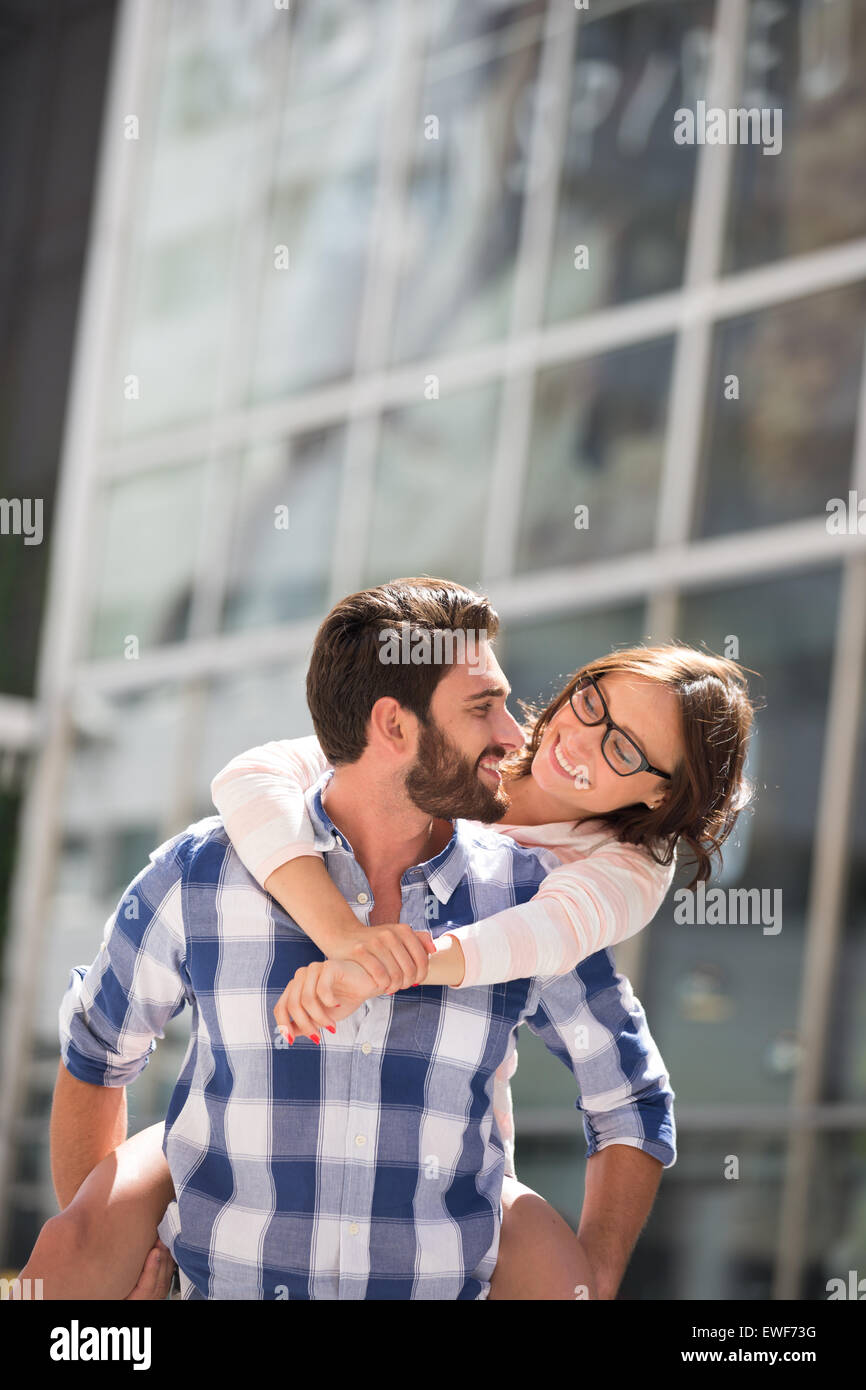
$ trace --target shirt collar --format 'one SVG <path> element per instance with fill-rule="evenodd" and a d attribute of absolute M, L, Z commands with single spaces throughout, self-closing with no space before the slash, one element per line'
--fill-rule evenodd
<path fill-rule="evenodd" d="M 447 903 L 469 870 L 469 850 L 473 840 L 473 832 L 469 822 L 461 819 L 452 820 L 453 832 L 450 840 L 437 855 L 421 864 L 409 867 L 403 874 L 404 881 L 423 876 L 432 892 L 441 903 Z M 324 853 L 344 853 L 354 858 L 354 852 L 345 835 L 334 824 L 323 805 L 322 794 L 333 775 L 334 769 L 328 769 L 304 795 L 306 809 L 314 829 L 314 848 Z"/>

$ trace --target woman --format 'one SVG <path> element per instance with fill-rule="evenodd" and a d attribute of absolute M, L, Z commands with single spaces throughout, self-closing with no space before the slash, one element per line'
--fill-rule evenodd
<path fill-rule="evenodd" d="M 561 861 L 530 902 L 447 934 L 459 947 L 435 952 L 432 940 L 399 923 L 376 928 L 362 927 L 315 857 L 302 792 L 329 766 L 311 739 L 272 744 L 239 757 L 217 776 L 212 789 L 230 837 L 247 867 L 330 959 L 297 972 L 274 1011 L 282 1032 L 315 1035 L 371 995 L 420 983 L 463 986 L 570 972 L 581 960 L 634 934 L 651 920 L 671 883 L 679 844 L 684 844 L 696 863 L 691 888 L 710 877 L 712 863 L 752 793 L 742 774 L 753 714 L 742 670 L 732 662 L 679 644 L 625 649 L 590 663 L 577 672 L 542 713 L 524 707 L 533 718 L 525 747 L 502 766 L 511 805 L 497 828 L 524 844 L 552 848 Z M 22 1277 L 43 1277 L 47 1297 L 123 1298 L 132 1289 L 174 1190 L 162 1150 L 162 1124 L 129 1139 L 92 1171 L 66 1210 L 46 1224 Z M 489 1298 L 573 1298 L 581 1284 L 595 1297 L 594 1269 L 571 1229 L 545 1201 L 517 1182 L 514 1171 L 509 1077 L 517 1063 L 513 1052 L 498 1071 L 491 1102 L 506 1152 L 501 1240 Z M 329 971 L 331 957 L 344 963 Z"/>

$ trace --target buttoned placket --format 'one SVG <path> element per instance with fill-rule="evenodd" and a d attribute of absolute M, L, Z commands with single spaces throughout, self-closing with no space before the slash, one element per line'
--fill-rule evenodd
<path fill-rule="evenodd" d="M 379 1059 L 383 1051 L 394 1006 L 391 994 L 373 997 L 340 1024 L 333 1040 L 349 1046 L 349 1072 L 344 1153 L 346 1160 L 341 1212 L 339 1299 L 364 1299 L 364 1281 L 369 1272 L 369 1237 L 375 1175 L 376 1116 L 381 1104 Z M 367 877 L 347 847 L 336 837 L 335 852 L 340 858 L 339 864 L 328 868 L 346 894 L 360 919 L 368 926 L 375 904 Z M 415 929 L 425 918 L 426 883 L 423 871 L 418 867 L 406 871 L 401 881 L 401 920 L 408 921 Z"/>

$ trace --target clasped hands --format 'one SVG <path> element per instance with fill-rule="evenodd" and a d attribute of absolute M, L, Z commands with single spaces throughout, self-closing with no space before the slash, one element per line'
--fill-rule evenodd
<path fill-rule="evenodd" d="M 428 973 L 430 955 L 436 954 L 436 947 L 429 932 L 417 933 L 406 923 L 338 930 L 328 942 L 327 959 L 298 969 L 273 1010 L 279 1031 L 291 1046 L 298 1036 L 309 1036 L 318 1044 L 320 1027 L 335 1033 L 335 1022 L 352 1013 L 369 998 L 422 984 Z"/>

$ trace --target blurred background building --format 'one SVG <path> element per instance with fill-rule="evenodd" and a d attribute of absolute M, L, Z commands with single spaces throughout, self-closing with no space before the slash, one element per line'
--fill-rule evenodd
<path fill-rule="evenodd" d="M 18 319 L 4 339 L 4 359 L 21 364 L 28 324 L 44 353 L 58 338 L 34 307 L 64 246 L 70 286 L 77 286 L 69 238 L 96 178 L 61 439 L 46 443 L 45 422 L 66 391 L 60 351 L 56 383 L 30 368 L 30 412 L 2 425 L 6 495 L 53 498 L 42 547 L 2 535 L 3 624 L 20 666 L 4 651 L 0 731 L 11 895 L 3 961 L 0 1265 L 18 1268 L 55 1205 L 48 1161 L 48 1118 L 58 1056 L 57 1009 L 71 968 L 96 956 L 104 923 L 152 848 L 210 810 L 209 781 L 230 756 L 257 742 L 311 732 L 302 679 L 317 622 L 341 594 L 403 574 L 439 573 L 488 591 L 504 622 L 498 654 L 519 698 L 546 700 L 581 662 L 625 643 L 680 638 L 741 660 L 762 703 L 749 765 L 759 792 L 715 883 L 783 892 L 783 928 L 677 924 L 672 893 L 652 925 L 615 954 L 643 1003 L 676 1092 L 679 1148 L 620 1292 L 629 1299 L 826 1298 L 826 1280 L 866 1268 L 866 520 L 837 535 L 826 524 L 830 498 L 866 497 L 866 179 L 866 7 L 852 0 L 471 0 L 125 0 L 64 6 L 67 30 L 37 113 L 19 87 L 3 84 L 3 157 L 55 129 L 54 151 L 16 224 Z M 572 1077 L 527 1033 L 514 1083 L 517 1173 L 578 1225 L 585 1146 Z M 781 109 L 783 148 L 675 144 L 674 111 L 697 104 Z M 189 1035 L 181 1015 L 129 1094 L 132 1131 L 164 1115 Z M 22 75 L 29 19 L 58 10 L 45 5 L 0 4 L 2 59 Z M 30 257 L 31 308 L 24 302 L 24 253 L 43 224 L 56 262 Z M 12 466 L 42 427 L 41 472 Z M 84 103 L 62 108 L 64 53 Z"/>

